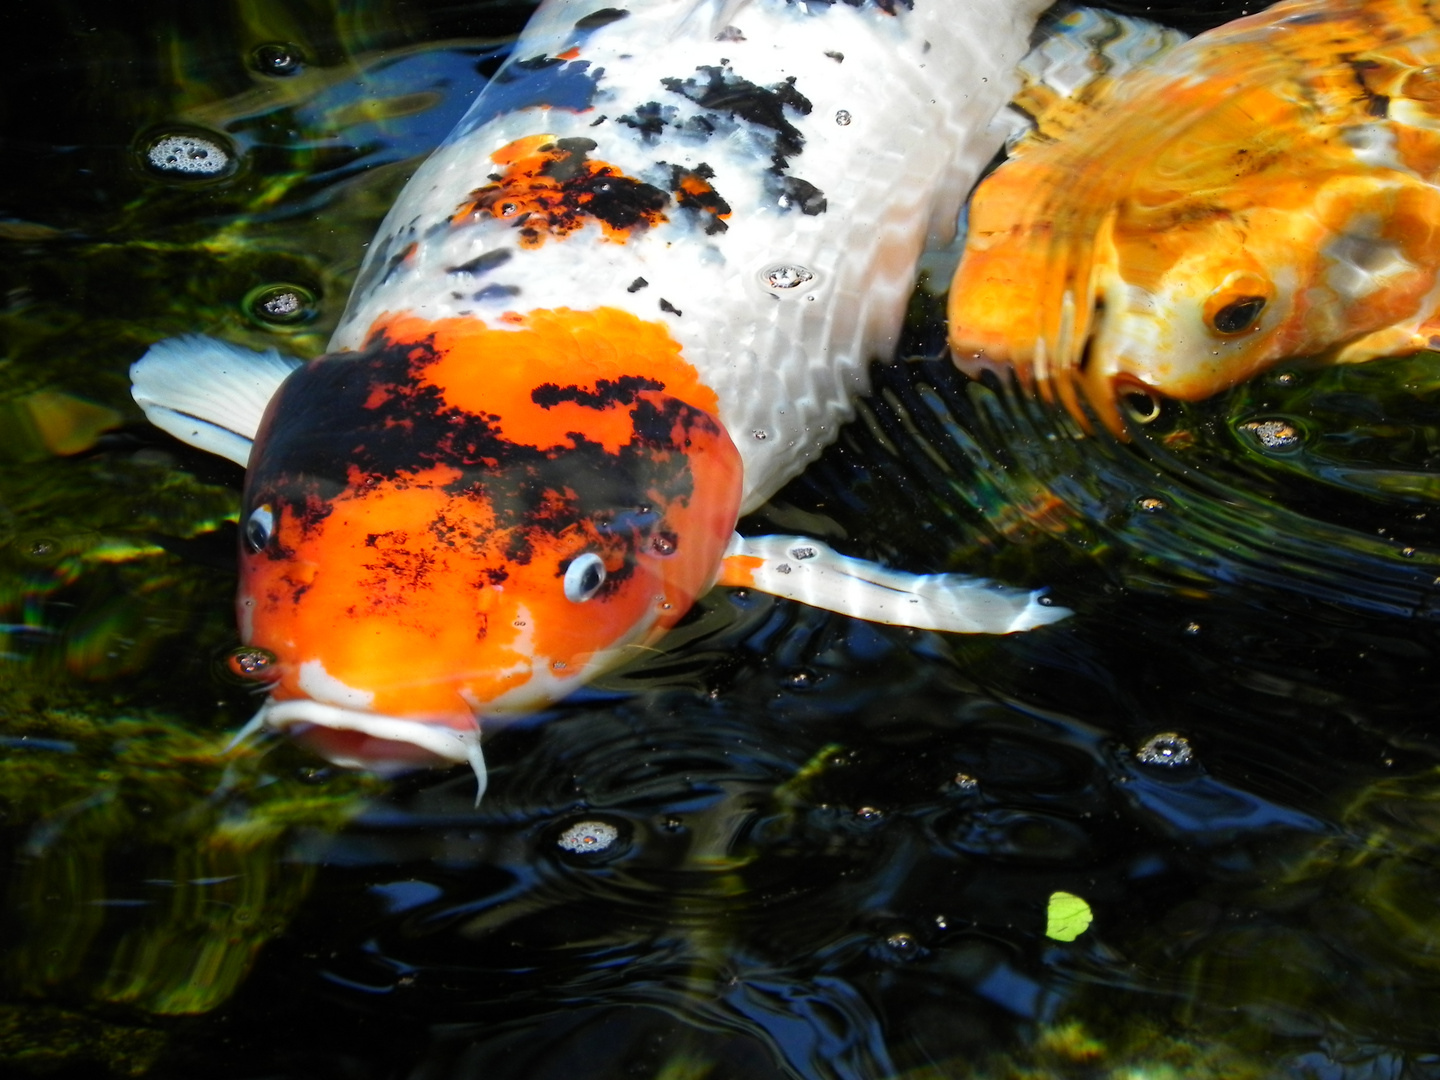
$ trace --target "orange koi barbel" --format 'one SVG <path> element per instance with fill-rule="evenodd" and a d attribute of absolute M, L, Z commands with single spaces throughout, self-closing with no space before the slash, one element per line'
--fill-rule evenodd
<path fill-rule="evenodd" d="M 1037 111 L 1038 130 L 975 191 L 970 210 L 968 240 L 950 297 L 951 343 L 956 365 L 972 375 L 988 368 L 1014 371 L 1022 383 L 1066 407 L 1089 430 L 1086 406 L 1117 436 L 1125 432 L 1117 401 L 1129 392 L 1201 400 L 1291 357 L 1344 364 L 1440 346 L 1440 7 L 1420 0 L 1290 0 L 1180 44 L 1150 64 L 1089 86 L 1082 106 L 1065 100 Z"/>
<path fill-rule="evenodd" d="M 961 199 L 1004 135 L 989 124 L 1015 86 L 1010 75 L 1044 0 L 847 0 L 846 4 L 691 0 L 551 0 L 539 9 L 512 54 L 444 145 L 416 172 L 379 229 L 327 354 L 306 364 L 194 337 L 159 342 L 132 369 L 134 396 L 154 422 L 177 437 L 246 465 L 238 616 L 243 642 L 271 653 L 269 696 L 253 724 L 297 732 L 332 761 L 380 770 L 468 761 L 485 789 L 480 731 L 556 700 L 661 636 L 713 584 L 744 584 L 866 619 L 952 631 L 1005 633 L 1050 623 L 1068 614 L 1033 594 L 959 576 L 898 574 L 799 537 L 738 538 L 734 525 L 802 469 L 850 415 L 870 358 L 892 353 L 925 239 L 952 231 Z"/>

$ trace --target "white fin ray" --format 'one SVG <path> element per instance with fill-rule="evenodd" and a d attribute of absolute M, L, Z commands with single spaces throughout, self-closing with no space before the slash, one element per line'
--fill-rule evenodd
<path fill-rule="evenodd" d="M 283 380 L 303 362 L 271 350 L 259 352 L 201 335 L 191 335 L 159 341 L 130 370 L 133 398 L 153 424 L 187 444 L 247 466 L 252 443 L 267 404 Z"/>
<path fill-rule="evenodd" d="M 1003 634 L 1031 629 L 1061 620 L 1071 614 L 1068 609 L 1042 603 L 1043 591 L 1028 591 L 999 585 L 986 579 L 954 574 L 914 574 L 886 568 L 872 562 L 843 555 L 815 540 L 793 536 L 742 537 L 735 534 L 725 556 L 760 561 L 746 566 L 745 571 L 753 588 L 844 615 L 880 623 L 949 632 Z"/>

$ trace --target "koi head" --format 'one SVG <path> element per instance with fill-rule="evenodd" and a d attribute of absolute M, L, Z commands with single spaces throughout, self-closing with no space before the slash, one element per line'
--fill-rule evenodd
<path fill-rule="evenodd" d="M 1153 69 L 1116 83 L 1090 116 L 1064 137 L 1026 147 L 979 186 L 972 202 L 969 239 L 950 299 L 952 350 L 961 370 L 1008 369 L 1047 400 L 1060 402 L 1089 430 L 1091 414 L 1117 435 L 1125 435 L 1118 402 L 1130 393 L 1198 401 L 1290 358 L 1351 362 L 1425 346 L 1439 297 L 1440 194 L 1426 179 L 1440 150 L 1432 131 L 1397 124 L 1403 89 L 1418 82 L 1410 68 L 1357 57 L 1374 28 L 1291 18 L 1279 7 L 1183 45 Z"/>
<path fill-rule="evenodd" d="M 737 515 L 742 486 L 739 456 L 715 414 L 715 401 L 663 328 L 612 309 L 585 311 L 534 311 L 501 329 L 472 319 L 393 318 L 375 326 L 363 351 L 325 356 L 295 371 L 272 400 L 255 441 L 244 493 L 239 620 L 244 641 L 275 656 L 266 676 L 276 678 L 260 718 L 271 727 L 301 727 L 312 745 L 339 763 L 384 768 L 478 759 L 478 719 L 522 714 L 561 697 L 668 629 L 714 581 Z"/>

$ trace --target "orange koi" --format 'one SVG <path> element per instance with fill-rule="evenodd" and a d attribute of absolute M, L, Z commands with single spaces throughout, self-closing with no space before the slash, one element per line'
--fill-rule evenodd
<path fill-rule="evenodd" d="M 949 300 L 954 361 L 963 371 L 1008 370 L 1048 401 L 1058 401 L 1089 430 L 1088 409 L 1117 436 L 1125 431 L 1117 402 L 1130 393 L 1198 401 L 1291 358 L 1346 364 L 1440 346 L 1440 8 L 1423 0 L 1289 0 L 1181 44 L 1152 63 L 1090 88 L 1081 115 L 1062 101 L 973 194 L 965 252 Z"/>

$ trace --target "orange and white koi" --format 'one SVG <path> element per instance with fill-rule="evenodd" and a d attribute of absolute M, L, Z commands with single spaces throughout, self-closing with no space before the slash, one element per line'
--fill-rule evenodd
<path fill-rule="evenodd" d="M 1058 400 L 1088 428 L 1086 405 L 1117 435 L 1125 429 L 1117 403 L 1126 393 L 1200 400 L 1291 357 L 1344 364 L 1440 346 L 1440 8 L 1423 0 L 1289 0 L 1173 47 L 1147 66 L 1087 84 L 1078 109 L 1065 99 L 1038 111 L 1039 130 L 975 190 L 965 251 L 950 297 L 952 351 L 963 371 L 1011 370 L 1048 400 Z"/>
<path fill-rule="evenodd" d="M 158 343 L 132 370 L 135 397 L 159 426 L 246 465 L 238 610 L 242 640 L 274 657 L 258 725 L 299 730 L 332 760 L 375 768 L 467 760 L 485 784 L 478 730 L 557 699 L 664 633 L 714 583 L 743 583 L 862 617 L 947 630 L 1011 632 L 1064 617 L 1033 594 L 952 575 L 901 575 L 795 536 L 740 540 L 734 525 L 804 467 L 849 416 L 869 359 L 892 352 L 926 236 L 952 230 L 961 199 L 1004 135 L 988 125 L 1014 88 L 1010 76 L 1043 0 L 846 0 L 842 3 L 776 0 L 549 0 L 449 140 L 416 172 L 379 229 L 327 354 L 304 365 L 194 337 Z"/>

